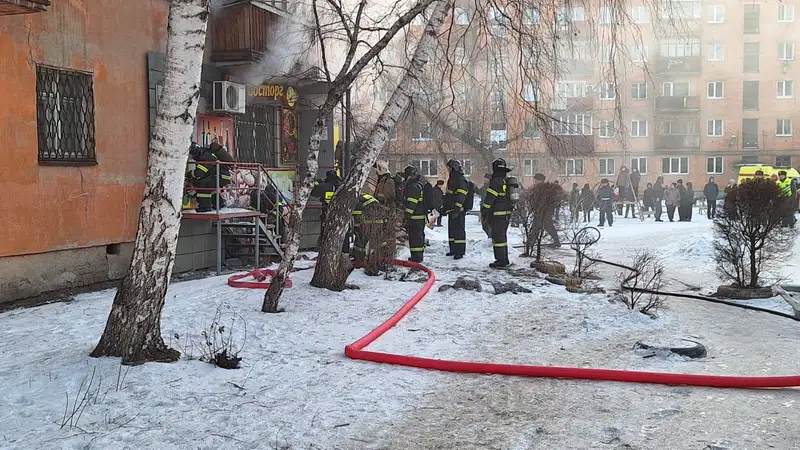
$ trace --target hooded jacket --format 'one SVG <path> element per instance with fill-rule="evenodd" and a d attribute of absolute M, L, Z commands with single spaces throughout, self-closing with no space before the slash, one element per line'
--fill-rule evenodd
<path fill-rule="evenodd" d="M 378 178 L 375 189 L 374 196 L 382 205 L 387 206 L 392 205 L 395 200 L 396 188 L 394 180 L 390 175 L 388 168 L 388 164 L 384 161 L 379 161 L 377 164 L 377 170 Z"/>
<path fill-rule="evenodd" d="M 592 208 L 595 202 L 595 197 L 590 187 L 584 187 L 581 191 L 581 202 L 584 210 L 588 210 Z"/>
<path fill-rule="evenodd" d="M 670 206 L 678 206 L 680 202 L 680 197 L 681 199 L 680 193 L 678 189 L 670 186 L 665 192 L 665 196 L 666 204 Z"/>
<path fill-rule="evenodd" d="M 718 197 L 719 193 L 719 188 L 716 183 L 709 180 L 709 183 L 706 184 L 703 190 L 703 192 L 707 200 L 712 201 L 716 201 Z"/>
<path fill-rule="evenodd" d="M 617 180 L 616 185 L 620 187 L 625 187 L 630 186 L 631 182 L 630 173 L 626 167 L 622 167 L 618 176 Z"/>
<path fill-rule="evenodd" d="M 663 186 L 663 177 L 659 176 L 656 181 L 653 185 L 652 191 L 653 201 L 660 201 L 664 198 L 665 194 L 665 190 Z"/>

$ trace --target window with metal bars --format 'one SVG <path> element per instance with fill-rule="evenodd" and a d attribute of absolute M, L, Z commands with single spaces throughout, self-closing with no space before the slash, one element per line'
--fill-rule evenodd
<path fill-rule="evenodd" d="M 37 65 L 37 121 L 38 143 L 38 160 L 40 164 L 96 164 L 95 143 L 95 111 L 93 91 L 93 74 Z"/>

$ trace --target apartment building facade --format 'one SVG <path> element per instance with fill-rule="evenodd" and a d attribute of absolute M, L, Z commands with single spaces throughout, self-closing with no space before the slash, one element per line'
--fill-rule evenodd
<path fill-rule="evenodd" d="M 737 164 L 757 162 L 782 166 L 800 165 L 800 141 L 794 129 L 800 115 L 796 84 L 800 77 L 796 48 L 800 38 L 795 1 L 748 1 L 744 6 L 739 0 L 674 0 L 659 6 L 631 1 L 625 11 L 614 10 L 600 2 L 549 11 L 486 11 L 491 27 L 485 27 L 492 33 L 500 21 L 519 21 L 512 29 L 556 28 L 547 37 L 566 34 L 572 39 L 565 51 L 541 57 L 557 61 L 558 75 L 552 79 L 526 82 L 525 56 L 534 52 L 521 48 L 522 59 L 512 59 L 509 63 L 520 68 L 516 81 L 506 88 L 507 118 L 503 123 L 492 122 L 488 135 L 496 142 L 490 157 L 505 157 L 527 184 L 536 171 L 567 182 L 596 184 L 601 177 L 615 178 L 623 164 L 638 169 L 648 183 L 662 174 L 668 182 L 682 179 L 702 186 L 711 175 L 724 181 L 735 177 Z M 464 143 L 450 144 L 446 152 L 429 122 L 411 113 L 399 126 L 385 156 L 398 167 L 413 163 L 431 178 L 446 176 L 441 169 L 447 157 L 462 159 L 472 169 L 473 181 L 479 182 L 486 168 L 486 157 Z M 462 5 L 455 13 L 475 17 L 477 13 Z M 490 103 L 497 94 L 487 87 L 481 96 Z"/>

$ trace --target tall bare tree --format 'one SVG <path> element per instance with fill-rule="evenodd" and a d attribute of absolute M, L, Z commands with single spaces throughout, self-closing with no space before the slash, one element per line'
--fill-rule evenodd
<path fill-rule="evenodd" d="M 184 174 L 187 160 L 189 141 L 194 125 L 199 96 L 200 79 L 209 10 L 209 0 L 172 0 L 170 4 L 164 89 L 159 99 L 158 113 L 149 145 L 147 180 L 139 214 L 139 221 L 131 264 L 115 296 L 105 329 L 91 356 L 120 356 L 124 363 L 140 363 L 150 361 L 174 361 L 181 355 L 175 350 L 167 348 L 161 336 L 160 319 L 173 266 L 180 224 Z"/>

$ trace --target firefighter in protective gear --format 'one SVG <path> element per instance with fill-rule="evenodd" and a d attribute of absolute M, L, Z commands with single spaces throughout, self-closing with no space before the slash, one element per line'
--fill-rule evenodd
<path fill-rule="evenodd" d="M 341 179 L 336 174 L 335 170 L 328 170 L 326 173 L 326 177 L 324 181 L 315 180 L 315 185 L 312 191 L 311 195 L 317 198 L 321 204 L 321 222 L 324 223 L 331 201 L 336 190 L 341 183 Z"/>
<path fill-rule="evenodd" d="M 488 222 L 493 245 L 495 261 L 490 264 L 490 268 L 502 268 L 510 265 L 508 253 L 507 231 L 509 226 L 509 220 L 513 210 L 513 206 L 507 196 L 507 175 L 510 171 L 504 159 L 500 158 L 492 162 L 492 174 L 481 205 L 481 219 L 484 224 Z"/>
<path fill-rule="evenodd" d="M 377 275 L 380 267 L 384 265 L 388 256 L 385 251 L 387 246 L 383 230 L 387 222 L 385 209 L 376 198 L 368 194 L 361 194 L 359 202 L 352 212 L 355 234 L 352 255 L 353 260 L 356 265 L 364 265 L 367 275 Z"/>
<path fill-rule="evenodd" d="M 448 216 L 448 226 L 449 248 L 448 256 L 452 256 L 457 260 L 463 258 L 466 250 L 466 240 L 465 219 L 466 213 L 464 207 L 464 203 L 468 192 L 469 184 L 464 174 L 461 163 L 458 160 L 452 159 L 447 162 L 449 174 L 445 196 L 444 195 L 443 207 Z"/>
<path fill-rule="evenodd" d="M 196 196 L 198 205 L 197 212 L 207 212 L 224 206 L 218 197 L 217 187 L 222 188 L 232 183 L 231 165 L 222 163 L 235 163 L 235 159 L 215 139 L 208 148 L 203 150 L 195 159 L 195 168 L 190 174 L 190 181 L 192 186 L 198 189 Z M 214 164 L 203 164 L 205 163 L 216 163 Z"/>
<path fill-rule="evenodd" d="M 377 175 L 378 175 L 374 196 L 383 206 L 389 207 L 393 207 L 395 199 L 395 194 L 396 188 L 395 183 L 388 169 L 388 163 L 384 161 L 378 161 L 375 166 Z"/>
<path fill-rule="evenodd" d="M 425 206 L 423 195 L 424 191 L 421 179 L 415 166 L 407 166 L 404 171 L 404 175 L 406 179 L 405 200 L 405 215 L 407 222 L 407 228 L 409 247 L 411 254 L 409 261 L 416 262 L 423 262 L 425 243 L 425 230 L 427 219 L 427 212 Z"/>

